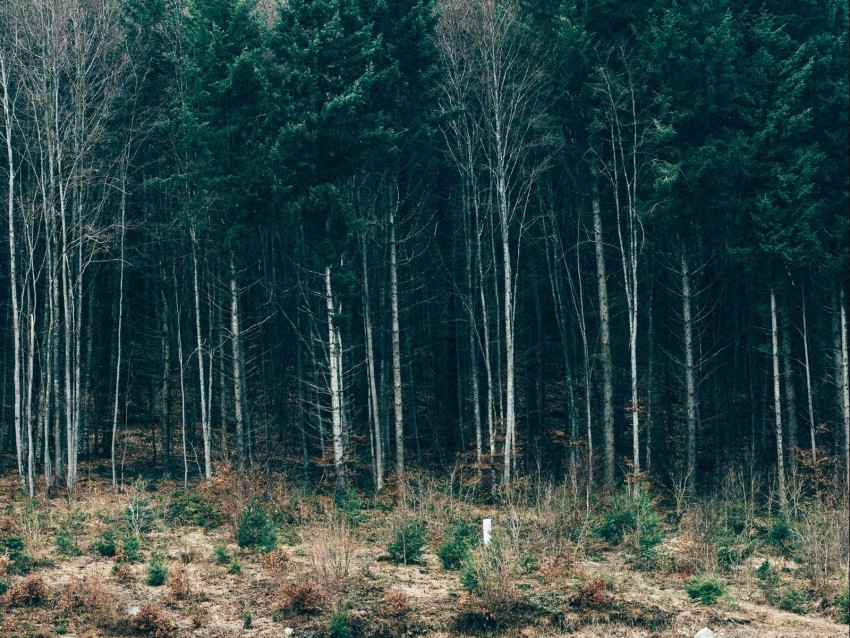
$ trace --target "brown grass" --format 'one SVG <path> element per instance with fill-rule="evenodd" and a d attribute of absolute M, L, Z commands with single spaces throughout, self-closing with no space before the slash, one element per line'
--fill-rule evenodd
<path fill-rule="evenodd" d="M 278 610 L 291 613 L 307 615 L 322 612 L 327 606 L 327 594 L 317 583 L 310 581 L 285 583 L 279 590 L 274 606 Z"/>
<path fill-rule="evenodd" d="M 175 624 L 164 609 L 158 604 L 146 601 L 141 604 L 137 613 L 131 617 L 130 625 L 135 632 L 156 638 L 170 638 L 176 635 L 176 628 Z"/>
<path fill-rule="evenodd" d="M 6 594 L 6 602 L 9 607 L 26 607 L 37 606 L 46 602 L 49 596 L 49 590 L 42 576 L 38 575 L 30 575 L 25 578 L 10 588 Z"/>

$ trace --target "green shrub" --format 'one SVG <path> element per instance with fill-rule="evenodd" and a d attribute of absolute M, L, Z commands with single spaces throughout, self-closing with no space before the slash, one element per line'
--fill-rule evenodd
<path fill-rule="evenodd" d="M 264 508 L 252 497 L 240 514 L 237 521 L 236 541 L 240 548 L 251 548 L 265 553 L 274 549 L 277 544 L 277 538 L 273 527 Z"/>
<path fill-rule="evenodd" d="M 129 534 L 122 539 L 121 546 L 121 560 L 128 562 L 138 562 L 140 559 L 140 542 L 139 537 L 134 534 Z"/>
<path fill-rule="evenodd" d="M 446 533 L 443 541 L 437 550 L 437 554 L 444 568 L 448 570 L 456 570 L 460 568 L 463 561 L 469 554 L 470 550 L 476 539 L 476 528 L 470 525 L 465 522 L 461 521 L 449 529 Z"/>
<path fill-rule="evenodd" d="M 347 614 L 344 610 L 336 610 L 331 616 L 326 632 L 327 638 L 351 638 L 353 633 L 350 621 Z"/>
<path fill-rule="evenodd" d="M 168 573 L 168 568 L 160 556 L 153 556 L 150 561 L 147 568 L 147 576 L 146 581 L 149 586 L 161 586 L 165 584 Z"/>
<path fill-rule="evenodd" d="M 79 556 L 82 552 L 76 541 L 75 537 L 65 531 L 59 533 L 55 540 L 55 546 L 57 551 L 60 555 L 73 557 L 74 556 Z"/>
<path fill-rule="evenodd" d="M 702 605 L 711 605 L 715 604 L 717 600 L 725 591 L 725 587 L 721 580 L 709 576 L 701 575 L 692 579 L 685 587 L 686 591 L 691 598 L 695 600 L 699 600 Z"/>
<path fill-rule="evenodd" d="M 197 494 L 189 494 L 181 492 L 177 492 L 168 508 L 167 515 L 173 525 L 191 525 L 201 527 L 205 529 L 214 529 L 222 524 L 222 517 L 214 508 L 212 504 Z"/>
<path fill-rule="evenodd" d="M 19 535 L 15 534 L 11 534 L 0 539 L 0 551 L 8 555 L 10 562 L 7 568 L 7 572 L 11 575 L 26 575 L 32 570 L 34 561 L 30 555 L 25 552 L 25 540 Z"/>
<path fill-rule="evenodd" d="M 716 554 L 718 565 L 723 571 L 726 571 L 742 565 L 753 552 L 755 548 L 754 543 L 749 539 L 743 536 L 736 535 L 732 529 L 725 529 L 716 542 L 717 547 Z"/>
<path fill-rule="evenodd" d="M 4 580 L 0 580 L 0 596 L 1 596 L 5 595 L 9 588 L 9 584 L 8 582 Z"/>
<path fill-rule="evenodd" d="M 347 520 L 351 524 L 356 526 L 362 523 L 366 520 L 366 516 L 362 513 L 363 507 L 362 499 L 357 491 L 350 487 L 339 490 L 335 493 L 335 505 L 337 509 Z"/>
<path fill-rule="evenodd" d="M 839 614 L 845 624 L 850 624 L 850 584 L 848 584 L 836 599 L 835 603 L 839 611 Z"/>
<path fill-rule="evenodd" d="M 92 549 L 101 556 L 106 557 L 114 557 L 117 552 L 117 536 L 116 531 L 110 528 L 108 529 L 102 530 L 99 536 L 92 544 Z"/>
<path fill-rule="evenodd" d="M 634 548 L 639 556 L 652 557 L 654 548 L 664 539 L 664 532 L 661 517 L 656 510 L 648 491 L 640 490 L 633 495 L 626 491 L 620 493 L 614 497 L 611 508 L 602 518 L 601 523 L 597 526 L 595 531 L 597 536 L 611 545 L 620 545 L 629 534 L 634 536 Z"/>
<path fill-rule="evenodd" d="M 391 561 L 401 564 L 420 564 L 423 548 L 426 542 L 427 528 L 423 520 L 411 519 L 404 522 L 395 529 L 392 540 L 388 546 L 388 553 Z"/>
<path fill-rule="evenodd" d="M 794 546 L 795 535 L 793 525 L 783 516 L 778 516 L 772 523 L 767 532 L 766 539 L 766 543 L 785 554 L 789 553 L 793 550 Z"/>
<path fill-rule="evenodd" d="M 224 565 L 229 563 L 231 559 L 231 556 L 226 547 L 222 545 L 219 545 L 214 548 L 212 559 L 212 561 L 220 565 Z"/>
<path fill-rule="evenodd" d="M 250 610 L 246 609 L 243 613 L 243 629 L 252 629 L 252 616 Z"/>
<path fill-rule="evenodd" d="M 808 610 L 808 605 L 810 601 L 810 597 L 806 591 L 795 587 L 789 587 L 784 592 L 779 602 L 779 608 L 783 610 L 798 614 L 806 614 Z"/>
<path fill-rule="evenodd" d="M 230 564 L 228 568 L 228 573 L 236 575 L 241 574 L 242 566 L 241 562 L 238 558 L 234 558 Z"/>

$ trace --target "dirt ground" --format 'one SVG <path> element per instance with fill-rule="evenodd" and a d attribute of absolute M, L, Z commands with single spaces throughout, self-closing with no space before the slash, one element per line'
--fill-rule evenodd
<path fill-rule="evenodd" d="M 848 635 L 848 625 L 839 624 L 813 600 L 808 615 L 789 614 L 768 605 L 752 582 L 729 582 L 726 594 L 712 607 L 691 600 L 683 589 L 688 577 L 637 571 L 613 550 L 595 554 L 593 559 L 577 559 L 555 580 L 533 574 L 519 575 L 514 586 L 530 595 L 560 588 L 566 601 L 575 582 L 604 578 L 614 602 L 601 610 L 562 605 L 556 612 L 519 614 L 507 622 L 495 621 L 470 599 L 456 572 L 444 570 L 431 546 L 419 565 L 396 565 L 386 559 L 387 517 L 376 513 L 355 532 L 341 539 L 316 522 L 300 527 L 279 553 L 281 565 L 272 565 L 257 552 L 239 550 L 234 540 L 232 526 L 225 524 L 210 530 L 195 526 L 156 524 L 143 535 L 140 561 L 124 564 L 117 574 L 116 559 L 100 556 L 90 548 L 94 536 L 109 518 L 120 515 L 127 498 L 113 495 L 102 487 L 79 496 L 73 507 L 84 519 L 78 540 L 81 556 L 59 555 L 54 540 L 71 506 L 63 498 L 40 502 L 40 517 L 25 513 L 21 500 L 12 498 L 14 486 L 4 485 L 0 505 L 0 537 L 14 533 L 24 537 L 35 565 L 31 573 L 42 578 L 48 589 L 44 602 L 30 605 L 10 605 L 9 593 L 0 607 L 0 636 L 42 637 L 63 635 L 80 637 L 145 635 L 208 638 L 294 636 L 317 638 L 326 636 L 327 614 L 278 614 L 281 587 L 313 578 L 333 593 L 330 610 L 344 599 L 355 637 L 380 620 L 384 629 L 369 636 L 426 636 L 444 638 L 481 635 L 524 638 L 596 637 L 645 638 L 692 637 L 702 627 L 710 627 L 719 638 L 835 638 Z M 106 607 L 68 608 L 66 593 L 80 583 L 93 583 L 109 598 Z M 136 625 L 133 619 L 145 602 L 155 603 L 171 628 L 170 632 Z M 145 583 L 149 557 L 158 553 L 169 570 L 169 583 L 154 587 Z M 388 592 L 403 601 L 404 611 L 387 614 L 379 602 Z M 239 569 L 212 560 L 217 547 L 238 559 Z M 0 565 L 0 577 L 11 589 L 28 576 L 1 573 L 8 561 Z M 174 590 L 174 579 L 183 582 L 181 591 Z M 109 622 L 102 616 L 115 613 Z"/>

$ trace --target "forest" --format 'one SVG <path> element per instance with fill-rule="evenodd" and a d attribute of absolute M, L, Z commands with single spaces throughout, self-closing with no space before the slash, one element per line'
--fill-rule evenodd
<path fill-rule="evenodd" d="M 467 507 L 543 512 L 541 494 L 561 494 L 573 555 L 588 551 L 583 533 L 615 547 L 631 537 L 642 561 L 652 518 L 668 533 L 709 503 L 744 504 L 747 534 L 762 533 L 791 559 L 816 511 L 832 542 L 821 574 L 800 591 L 829 614 L 838 589 L 847 590 L 850 411 L 847 322 L 850 272 L 848 7 L 845 2 L 564 0 L 0 0 L 0 192 L 3 204 L 0 270 L 0 471 L 7 514 L 68 507 L 60 529 L 93 491 L 132 511 L 164 488 L 200 499 L 238 530 L 267 516 L 281 539 L 297 501 L 330 498 L 343 513 L 391 506 L 406 549 L 409 533 L 437 549 L 441 538 L 465 539 L 454 509 L 427 533 L 397 513 L 461 491 Z M 339 600 L 331 596 L 331 636 L 365 635 Z M 593 579 L 579 586 L 579 605 L 606 602 L 606 588 Z M 349 519 L 336 537 L 344 545 L 357 536 Z M 721 547 L 711 546 L 712 561 L 693 572 L 715 572 Z M 14 572 L 16 544 L 0 539 Z M 96 517 L 80 514 L 80 531 Z"/>

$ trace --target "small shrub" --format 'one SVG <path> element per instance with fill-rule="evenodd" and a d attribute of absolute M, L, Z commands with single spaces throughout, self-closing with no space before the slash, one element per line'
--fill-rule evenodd
<path fill-rule="evenodd" d="M 835 600 L 835 604 L 838 609 L 840 617 L 845 624 L 850 624 L 850 584 L 848 584 Z"/>
<path fill-rule="evenodd" d="M 424 522 L 416 519 L 411 519 L 404 522 L 395 529 L 392 540 L 387 548 L 389 556 L 391 561 L 400 564 L 419 564 L 420 562 L 426 540 L 427 528 Z"/>
<path fill-rule="evenodd" d="M 694 600 L 699 600 L 702 605 L 711 605 L 715 604 L 717 600 L 725 591 L 725 587 L 721 580 L 708 576 L 701 575 L 694 578 L 687 584 L 685 588 L 689 596 Z"/>
<path fill-rule="evenodd" d="M 479 548 L 468 556 L 463 562 L 460 574 L 460 583 L 473 597 L 474 601 L 490 614 L 497 615 L 510 614 L 519 602 L 519 593 L 513 581 L 517 568 L 517 559 L 515 551 L 510 547 L 494 539 L 490 544 Z"/>
<path fill-rule="evenodd" d="M 31 556 L 25 552 L 26 544 L 22 536 L 15 534 L 11 534 L 0 539 L 0 552 L 7 554 L 9 562 L 6 568 L 7 573 L 13 575 L 26 575 L 32 570 L 33 564 L 33 560 Z"/>
<path fill-rule="evenodd" d="M 137 613 L 131 617 L 131 627 L 140 634 L 157 638 L 170 638 L 175 635 L 175 626 L 173 622 L 162 607 L 154 603 L 145 601 L 141 604 Z"/>
<path fill-rule="evenodd" d="M 0 596 L 4 596 L 7 592 L 9 588 L 9 584 L 8 582 L 4 580 L 0 580 Z"/>
<path fill-rule="evenodd" d="M 134 563 L 140 561 L 140 542 L 139 537 L 134 534 L 130 534 L 122 538 L 120 550 L 116 553 L 116 557 L 121 562 L 125 562 Z"/>
<path fill-rule="evenodd" d="M 110 628 L 116 626 L 118 622 L 118 616 L 114 601 L 114 594 L 98 581 L 94 579 L 73 580 L 64 589 L 58 603 L 58 611 L 65 617 L 80 614 L 84 614 L 92 618 L 97 626 L 103 628 Z"/>
<path fill-rule="evenodd" d="M 275 548 L 277 544 L 276 534 L 264 508 L 252 497 L 240 514 L 237 520 L 236 540 L 239 547 L 254 549 L 265 553 Z"/>
<path fill-rule="evenodd" d="M 348 615 L 344 610 L 336 610 L 331 616 L 326 632 L 327 638 L 351 638 L 353 631 Z"/>
<path fill-rule="evenodd" d="M 221 545 L 217 545 L 214 549 L 212 561 L 220 565 L 224 565 L 228 564 L 231 560 L 231 556 L 226 547 Z"/>
<path fill-rule="evenodd" d="M 222 524 L 222 518 L 209 502 L 197 494 L 188 494 L 177 492 L 174 499 L 169 505 L 166 515 L 173 524 L 179 526 L 191 525 L 201 527 L 205 529 L 214 529 Z"/>
<path fill-rule="evenodd" d="M 284 549 L 280 547 L 262 556 L 260 562 L 263 569 L 271 575 L 278 577 L 285 573 L 291 561 L 290 554 Z"/>
<path fill-rule="evenodd" d="M 121 583 L 126 584 L 131 583 L 134 577 L 132 569 L 129 565 L 129 563 L 123 562 L 119 562 L 114 564 L 111 571 L 116 580 Z"/>
<path fill-rule="evenodd" d="M 312 614 L 322 611 L 325 606 L 325 592 L 316 584 L 310 581 L 292 582 L 283 585 L 278 594 L 278 599 L 275 606 L 282 611 L 303 614 Z"/>
<path fill-rule="evenodd" d="M 410 606 L 408 597 L 404 592 L 397 590 L 391 590 L 383 594 L 380 605 L 380 615 L 394 619 L 399 619 L 405 617 L 410 611 Z"/>
<path fill-rule="evenodd" d="M 11 607 L 39 606 L 48 599 L 48 588 L 43 578 L 39 575 L 32 575 L 27 577 L 10 588 L 6 595 L 6 602 Z"/>
<path fill-rule="evenodd" d="M 57 536 L 55 542 L 56 551 L 61 555 L 71 557 L 79 556 L 82 552 L 74 536 L 62 530 Z"/>
<path fill-rule="evenodd" d="M 765 539 L 768 544 L 784 554 L 788 554 L 794 548 L 794 529 L 791 523 L 783 516 L 778 516 L 772 523 L 768 531 Z"/>
<path fill-rule="evenodd" d="M 146 581 L 149 586 L 161 586 L 165 584 L 168 574 L 168 568 L 160 556 L 153 556 L 148 564 Z"/>
<path fill-rule="evenodd" d="M 191 590 L 189 576 L 185 568 L 179 567 L 172 572 L 168 577 L 167 582 L 169 590 L 173 599 L 185 601 L 191 599 Z"/>
<path fill-rule="evenodd" d="M 455 570 L 460 569 L 462 562 L 466 559 L 470 552 L 470 550 L 476 539 L 476 529 L 462 521 L 450 528 L 447 532 L 443 541 L 437 550 L 437 554 L 444 568 L 448 570 Z"/>
<path fill-rule="evenodd" d="M 150 508 L 150 497 L 146 495 L 147 485 L 145 481 L 136 481 L 128 491 L 128 498 L 126 507 L 124 509 L 124 519 L 128 529 L 133 535 L 138 536 L 150 530 L 154 519 L 153 514 Z"/>
<path fill-rule="evenodd" d="M 585 583 L 580 586 L 576 595 L 571 602 L 572 607 L 579 607 L 587 609 L 604 609 L 610 607 L 614 601 L 613 595 L 607 590 L 607 586 L 605 582 L 602 578 L 598 578 Z"/>
<path fill-rule="evenodd" d="M 801 589 L 794 587 L 789 587 L 783 593 L 779 602 L 779 608 L 783 610 L 802 615 L 807 613 L 810 600 L 808 593 Z"/>
<path fill-rule="evenodd" d="M 228 573 L 236 575 L 241 574 L 242 568 L 242 563 L 238 558 L 234 558 L 230 564 L 228 568 Z"/>
<path fill-rule="evenodd" d="M 118 543 L 116 531 L 110 528 L 111 529 L 102 530 L 99 536 L 92 544 L 92 549 L 101 556 L 106 557 L 114 557 L 118 550 Z"/>
<path fill-rule="evenodd" d="M 346 519 L 348 523 L 355 526 L 361 524 L 366 520 L 366 516 L 362 513 L 363 507 L 362 499 L 357 491 L 350 487 L 344 489 L 338 490 L 335 495 L 335 505 L 337 509 Z"/>
<path fill-rule="evenodd" d="M 252 629 L 252 616 L 250 610 L 246 609 L 243 613 L 243 629 Z"/>
<path fill-rule="evenodd" d="M 621 544 L 629 537 L 631 546 L 639 558 L 651 562 L 657 558 L 655 547 L 665 538 L 661 519 L 647 490 L 639 490 L 633 495 L 626 491 L 615 496 L 611 505 L 611 510 L 606 513 L 595 530 L 597 536 L 611 545 L 616 546 Z"/>

